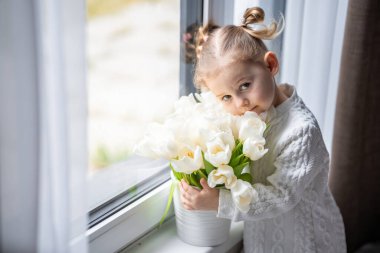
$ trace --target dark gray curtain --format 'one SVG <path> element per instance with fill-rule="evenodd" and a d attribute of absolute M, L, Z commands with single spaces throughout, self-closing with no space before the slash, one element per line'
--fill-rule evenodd
<path fill-rule="evenodd" d="M 354 252 L 363 245 L 369 242 L 380 242 L 380 236 L 380 1 L 376 0 L 349 0 L 345 31 L 339 84 L 334 132 L 330 178 L 330 187 L 341 210 L 345 224 L 348 252 Z"/>

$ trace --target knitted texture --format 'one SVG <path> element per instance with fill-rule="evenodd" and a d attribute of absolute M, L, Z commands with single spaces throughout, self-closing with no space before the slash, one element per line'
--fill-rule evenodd
<path fill-rule="evenodd" d="M 269 152 L 261 159 L 255 162 L 251 168 L 251 173 L 253 177 L 253 187 L 258 193 L 258 200 L 252 203 L 247 213 L 242 213 L 234 206 L 230 192 L 225 190 L 220 190 L 219 199 L 218 217 L 228 218 L 234 221 L 245 221 L 244 236 L 244 252 L 290 252 L 294 253 L 323 252 L 346 252 L 346 247 L 343 221 L 339 210 L 328 187 L 329 154 L 325 146 L 319 126 L 314 116 L 304 104 L 293 86 L 286 84 L 279 87 L 289 94 L 288 99 L 275 108 L 271 107 L 268 111 L 266 120 L 271 126 L 266 136 Z"/>

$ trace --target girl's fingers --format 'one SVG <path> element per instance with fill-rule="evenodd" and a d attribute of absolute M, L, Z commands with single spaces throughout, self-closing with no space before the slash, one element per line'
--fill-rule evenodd
<path fill-rule="evenodd" d="M 185 182 L 185 179 L 184 181 L 182 178 L 181 183 L 183 190 L 191 195 L 195 195 L 196 194 L 200 192 Z"/>
<path fill-rule="evenodd" d="M 187 210 L 193 210 L 195 209 L 190 206 L 186 204 L 183 204 L 184 208 Z"/>
<path fill-rule="evenodd" d="M 186 192 L 182 192 L 181 194 L 181 198 L 183 198 L 183 199 L 188 201 L 192 201 L 192 196 Z"/>
<path fill-rule="evenodd" d="M 181 194 L 187 193 L 189 187 L 188 187 L 187 183 L 183 180 L 181 180 L 180 185 Z"/>
<path fill-rule="evenodd" d="M 184 208 L 188 210 L 193 210 L 194 208 L 192 206 L 190 201 L 185 198 L 181 195 L 181 201 Z"/>
<path fill-rule="evenodd" d="M 209 190 L 213 188 L 210 188 L 207 182 L 203 177 L 200 181 L 200 183 L 203 188 L 203 190 Z"/>
<path fill-rule="evenodd" d="M 182 190 L 186 192 L 188 187 L 188 186 L 184 179 L 183 178 L 180 182 L 180 183 Z"/>
<path fill-rule="evenodd" d="M 185 190 L 184 190 L 182 182 L 184 180 L 181 180 L 179 186 L 180 184 L 180 188 L 181 192 L 185 192 Z"/>
<path fill-rule="evenodd" d="M 183 180 L 181 180 L 180 185 L 180 191 L 181 189 L 180 197 L 182 205 L 185 209 L 190 210 L 199 210 L 203 209 L 208 210 L 211 208 L 215 210 L 214 201 L 210 204 L 208 200 L 215 200 L 218 194 L 218 190 L 210 187 L 205 179 L 200 179 L 200 183 L 204 190 L 201 191 L 194 188 L 188 184 Z"/>
<path fill-rule="evenodd" d="M 188 203 L 188 200 L 182 195 L 181 194 L 180 199 L 183 204 Z"/>
<path fill-rule="evenodd" d="M 182 183 L 181 181 L 180 188 L 181 193 L 180 196 L 181 194 L 181 199 L 188 200 L 186 201 L 192 202 L 193 198 L 193 197 L 195 195 L 191 194 L 191 191 L 187 191 L 185 187 L 186 187 L 186 185 L 182 185 Z M 187 187 L 190 188 L 192 187 Z"/>

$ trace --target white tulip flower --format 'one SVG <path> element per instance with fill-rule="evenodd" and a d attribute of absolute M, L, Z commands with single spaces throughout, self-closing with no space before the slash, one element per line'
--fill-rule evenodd
<path fill-rule="evenodd" d="M 231 188 L 231 192 L 232 198 L 236 206 L 240 211 L 245 213 L 249 211 L 250 205 L 250 204 L 258 199 L 258 195 L 257 191 L 253 188 L 251 184 L 247 182 L 240 179 L 238 179 L 235 185 Z"/>
<path fill-rule="evenodd" d="M 171 159 L 177 156 L 179 145 L 174 136 L 174 133 L 169 129 L 159 124 L 155 123 L 156 124 L 152 124 L 143 138 L 134 148 L 134 153 L 138 155 L 144 156 L 156 159 L 160 158 Z"/>
<path fill-rule="evenodd" d="M 263 136 L 263 134 L 266 128 L 266 124 L 255 112 L 251 112 L 247 111 L 238 121 L 239 135 L 239 139 L 243 141 L 244 141 L 249 138 L 255 136 Z"/>
<path fill-rule="evenodd" d="M 214 135 L 214 136 L 206 145 L 207 148 L 205 154 L 205 159 L 213 165 L 213 166 L 218 167 L 222 165 L 228 164 L 231 158 L 233 147 L 234 149 L 235 143 L 234 138 L 231 132 L 221 132 Z"/>
<path fill-rule="evenodd" d="M 232 132 L 235 139 L 239 139 L 239 125 L 241 118 L 241 116 L 231 115 L 233 114 L 228 114 L 229 124 L 229 126 Z"/>
<path fill-rule="evenodd" d="M 183 116 L 187 115 L 192 112 L 192 111 L 194 107 L 197 103 L 193 96 L 191 95 L 187 96 L 184 96 L 180 97 L 178 101 L 176 101 L 174 105 L 175 113 L 175 114 L 179 115 L 183 115 Z"/>
<path fill-rule="evenodd" d="M 179 154 L 178 159 L 173 159 L 172 158 L 171 163 L 175 171 L 180 172 L 187 174 L 190 174 L 199 169 L 204 167 L 203 159 L 201 151 L 201 148 L 198 146 L 194 148 L 191 148 L 187 146 L 185 146 L 180 150 Z"/>
<path fill-rule="evenodd" d="M 264 137 L 254 136 L 253 137 L 246 139 L 243 144 L 243 153 L 253 161 L 255 161 L 259 159 L 265 155 L 268 151 L 268 149 L 265 149 L 264 146 L 266 142 Z"/>
<path fill-rule="evenodd" d="M 233 168 L 228 165 L 221 165 L 221 166 L 214 170 L 209 173 L 208 178 L 208 185 L 212 188 L 219 184 L 225 184 L 226 189 L 230 189 L 235 186 L 236 182 L 237 182 L 237 178 L 234 173 Z"/>

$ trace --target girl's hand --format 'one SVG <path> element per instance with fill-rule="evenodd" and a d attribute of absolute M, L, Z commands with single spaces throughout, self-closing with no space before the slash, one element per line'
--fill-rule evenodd
<path fill-rule="evenodd" d="M 181 200 L 185 209 L 190 210 L 213 210 L 217 211 L 219 203 L 219 189 L 210 188 L 206 180 L 203 178 L 199 181 L 203 188 L 204 189 L 200 190 L 194 188 L 188 184 L 182 179 L 180 184 L 181 196 Z"/>

